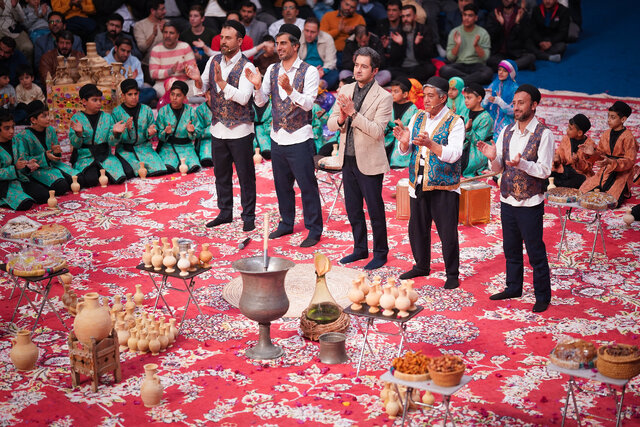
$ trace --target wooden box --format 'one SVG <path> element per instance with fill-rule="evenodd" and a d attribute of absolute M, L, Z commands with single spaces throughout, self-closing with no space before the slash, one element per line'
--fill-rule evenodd
<path fill-rule="evenodd" d="M 398 181 L 396 187 L 396 219 L 403 220 L 408 220 L 410 217 L 410 207 L 409 184 L 409 179 L 403 178 Z"/>
<path fill-rule="evenodd" d="M 483 223 L 488 223 L 490 220 L 491 186 L 485 183 L 477 182 L 470 182 L 472 183 L 461 184 L 460 189 L 461 190 L 459 208 L 459 222 L 465 225 L 469 225 Z"/>
<path fill-rule="evenodd" d="M 119 346 L 117 335 L 113 328 L 111 334 L 97 343 L 93 337 L 90 343 L 81 343 L 75 336 L 74 332 L 70 332 L 68 339 L 70 363 L 71 374 L 72 378 L 72 389 L 80 384 L 80 374 L 85 375 L 90 377 L 92 381 L 92 389 L 94 393 L 97 392 L 100 376 L 105 373 L 113 372 L 114 378 L 117 383 L 121 380 L 121 374 Z"/>

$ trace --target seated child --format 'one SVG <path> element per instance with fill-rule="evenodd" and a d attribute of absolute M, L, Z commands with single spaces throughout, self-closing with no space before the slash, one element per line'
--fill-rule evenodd
<path fill-rule="evenodd" d="M 594 153 L 595 147 L 595 142 L 584 134 L 590 129 L 591 124 L 588 118 L 582 114 L 576 114 L 569 122 L 567 130 L 554 154 L 551 177 L 554 177 L 554 184 L 559 187 L 579 188 L 583 184 L 587 177 L 593 175 L 592 164 L 587 160 Z"/>
<path fill-rule="evenodd" d="M 46 202 L 49 196 L 46 188 L 35 181 L 31 181 L 26 175 L 30 172 L 38 169 L 39 165 L 35 159 L 28 161 L 23 158 L 15 158 L 13 140 L 15 124 L 12 116 L 5 112 L 0 112 L 0 207 L 7 207 L 14 210 L 27 210 L 35 203 L 41 204 Z"/>
<path fill-rule="evenodd" d="M 109 182 L 119 184 L 125 181 L 126 176 L 119 159 L 111 153 L 111 146 L 116 145 L 125 129 L 125 125 L 122 121 L 115 123 L 111 114 L 101 111 L 103 93 L 93 84 L 87 84 L 81 87 L 79 94 L 84 110 L 73 115 L 70 126 L 69 139 L 73 148 L 71 163 L 76 170 L 79 184 L 85 188 L 99 185 L 100 169 L 105 169 Z"/>
<path fill-rule="evenodd" d="M 494 122 L 493 134 L 498 136 L 503 128 L 514 122 L 514 116 L 512 104 L 513 98 L 518 85 L 515 80 L 518 69 L 516 64 L 510 60 L 504 60 L 499 63 L 497 77 L 492 82 L 486 90 L 486 95 L 482 103 L 482 107 L 486 109 L 489 113 Z"/>
<path fill-rule="evenodd" d="M 70 190 L 70 185 L 75 171 L 72 167 L 61 160 L 61 149 L 55 129 L 50 124 L 49 113 L 44 103 L 39 100 L 30 102 L 26 110 L 30 125 L 15 137 L 14 148 L 17 157 L 29 161 L 33 159 L 38 163 L 39 167 L 27 174 L 29 178 L 36 181 L 45 186 L 49 190 L 55 190 L 55 194 L 59 196 L 64 194 Z"/>
<path fill-rule="evenodd" d="M 335 150 L 337 154 L 337 148 L 339 144 L 340 138 L 340 132 L 339 130 L 333 133 L 329 131 L 326 125 L 326 119 L 325 121 L 325 125 L 323 125 L 322 144 L 320 148 L 317 151 L 318 154 L 326 157 L 334 154 L 334 143 L 336 146 Z M 349 76 L 340 80 L 339 83 L 338 90 L 346 84 L 354 83 L 356 79 L 352 76 Z M 327 120 L 331 115 L 337 103 L 334 102 L 332 106 L 326 114 L 325 112 L 325 116 Z"/>
<path fill-rule="evenodd" d="M 163 160 L 169 174 L 178 171 L 183 157 L 188 167 L 188 173 L 197 172 L 201 166 L 194 145 L 194 141 L 196 136 L 194 123 L 196 122 L 195 110 L 190 105 L 186 104 L 189 87 L 184 81 L 176 80 L 170 88 L 170 103 L 159 110 L 156 120 L 156 125 L 159 132 L 158 136 L 159 142 L 156 150 Z"/>
<path fill-rule="evenodd" d="M 608 124 L 610 129 L 603 133 L 594 154 L 589 160 L 596 160 L 596 165 L 600 166 L 600 170 L 591 177 L 587 178 L 580 188 L 581 193 L 598 189 L 614 196 L 618 201 L 618 207 L 625 199 L 630 197 L 630 188 L 633 177 L 633 169 L 636 159 L 638 146 L 633 134 L 623 125 L 632 112 L 631 107 L 622 101 L 617 101 L 609 108 L 608 117 Z"/>
<path fill-rule="evenodd" d="M 477 145 L 479 141 L 483 141 L 492 144 L 493 132 L 492 133 L 493 121 L 489 113 L 483 109 L 481 104 L 484 94 L 484 89 L 479 83 L 469 83 L 463 90 L 465 100 L 465 104 L 468 110 L 465 127 L 465 138 L 462 159 L 462 175 L 466 178 L 482 175 L 483 171 L 487 169 L 488 164 L 488 160 L 485 155 L 481 152 Z"/>
<path fill-rule="evenodd" d="M 16 115 L 20 118 L 21 116 L 28 121 L 26 110 L 27 104 L 35 100 L 38 100 L 44 103 L 46 102 L 42 89 L 37 85 L 33 83 L 34 79 L 34 75 L 32 69 L 29 65 L 22 65 L 17 68 L 17 75 L 20 82 L 15 89 L 16 95 Z"/>
<path fill-rule="evenodd" d="M 391 168 L 403 168 L 409 166 L 410 153 L 402 154 L 399 149 L 398 142 L 393 133 L 393 128 L 397 126 L 408 126 L 412 116 L 418 111 L 417 107 L 409 100 L 409 93 L 412 86 L 408 78 L 401 78 L 390 83 L 391 92 L 393 99 L 393 108 L 392 117 L 387 126 L 385 133 L 385 146 Z"/>
<path fill-rule="evenodd" d="M 195 148 L 202 167 L 213 167 L 212 150 L 212 136 L 211 132 L 212 118 L 212 112 L 210 104 L 211 100 L 210 95 L 211 97 L 210 91 L 206 91 L 205 94 L 206 101 L 201 104 L 197 107 L 195 112 L 196 116 L 196 137 Z"/>
<path fill-rule="evenodd" d="M 452 110 L 455 114 L 465 117 L 467 116 L 467 107 L 465 106 L 464 97 L 462 93 L 465 84 L 462 78 L 456 77 L 452 77 L 449 81 L 449 89 L 448 94 L 447 107 Z"/>
<path fill-rule="evenodd" d="M 7 67 L 2 66 L 0 69 L 0 107 L 4 110 L 12 113 L 16 105 L 16 92 L 14 88 L 10 83 L 9 71 Z"/>
<path fill-rule="evenodd" d="M 120 85 L 122 96 L 122 103 L 112 111 L 113 120 L 125 123 L 125 129 L 116 148 L 116 156 L 120 161 L 128 179 L 139 175 L 140 163 L 144 163 L 148 176 L 158 176 L 167 172 L 163 160 L 153 149 L 151 139 L 157 132 L 153 113 L 150 107 L 139 103 L 140 90 L 135 79 L 125 79 Z"/>
<path fill-rule="evenodd" d="M 271 103 L 269 100 L 263 107 L 259 107 L 254 104 L 253 105 L 255 116 L 254 120 L 255 124 L 254 149 L 258 147 L 262 156 L 265 160 L 269 160 L 271 157 L 271 144 L 270 131 L 272 120 L 272 114 Z"/>

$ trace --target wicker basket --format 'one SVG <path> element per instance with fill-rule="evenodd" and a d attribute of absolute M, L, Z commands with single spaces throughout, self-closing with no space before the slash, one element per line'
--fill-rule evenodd
<path fill-rule="evenodd" d="M 453 387 L 459 385 L 462 378 L 464 374 L 466 367 L 457 371 L 449 372 L 438 372 L 434 370 L 430 370 L 429 373 L 434 384 L 443 387 Z"/>
<path fill-rule="evenodd" d="M 615 357 L 606 353 L 607 346 L 602 346 L 598 349 L 597 368 L 602 375 L 612 378 L 619 379 L 629 379 L 634 377 L 640 373 L 640 356 L 623 356 Z"/>
<path fill-rule="evenodd" d="M 308 319 L 306 315 L 308 309 L 305 309 L 300 318 L 300 327 L 304 336 L 313 341 L 318 341 L 320 336 L 325 333 L 334 332 L 344 333 L 350 325 L 350 316 L 342 312 L 339 318 L 333 322 L 325 324 L 320 324 Z"/>
<path fill-rule="evenodd" d="M 401 380 L 414 382 L 427 381 L 430 377 L 429 373 L 428 372 L 423 374 L 409 374 L 401 372 L 394 368 L 393 372 L 393 376 Z"/>

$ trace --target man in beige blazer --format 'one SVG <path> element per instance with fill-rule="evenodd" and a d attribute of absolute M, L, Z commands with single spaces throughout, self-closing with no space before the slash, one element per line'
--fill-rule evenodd
<path fill-rule="evenodd" d="M 392 116 L 392 95 L 377 84 L 374 78 L 379 69 L 381 60 L 379 54 L 368 46 L 357 50 L 354 55 L 354 76 L 356 83 L 343 86 L 340 90 L 337 99 L 337 106 L 328 120 L 328 128 L 332 131 L 340 130 L 341 136 L 338 156 L 342 167 L 346 210 L 352 229 L 354 240 L 354 252 L 339 261 L 344 264 L 368 258 L 367 230 L 362 200 L 366 201 L 373 234 L 373 258 L 364 268 L 368 270 L 378 269 L 387 262 L 388 246 L 384 203 L 382 197 L 382 186 L 384 173 L 390 170 L 384 143 L 384 134 L 386 127 Z"/>

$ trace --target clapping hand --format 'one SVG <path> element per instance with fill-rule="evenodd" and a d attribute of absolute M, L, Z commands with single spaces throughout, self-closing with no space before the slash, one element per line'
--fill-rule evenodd
<path fill-rule="evenodd" d="M 474 39 L 473 46 L 476 47 L 477 47 L 480 39 L 480 35 L 476 35 Z"/>
<path fill-rule="evenodd" d="M 126 120 L 126 122 L 125 124 L 127 129 L 132 129 L 133 125 L 133 119 L 134 118 L 130 117 Z"/>
<path fill-rule="evenodd" d="M 195 132 L 195 126 L 191 123 L 193 122 L 189 121 L 186 127 L 186 129 L 188 133 L 192 133 Z"/>
<path fill-rule="evenodd" d="M 33 158 L 28 161 L 26 166 L 32 171 L 36 170 L 39 168 L 39 164 L 37 160 L 34 158 Z"/>
<path fill-rule="evenodd" d="M 172 133 L 172 128 L 171 124 L 168 124 L 165 128 L 164 132 L 168 135 Z"/>
<path fill-rule="evenodd" d="M 250 82 L 254 85 L 254 89 L 256 90 L 260 89 L 262 82 L 262 77 L 260 73 L 256 71 L 257 72 L 254 72 L 248 68 L 246 68 L 245 73 L 245 75 L 249 81 Z"/>
<path fill-rule="evenodd" d="M 52 161 L 56 161 L 60 160 L 60 157 L 52 153 L 52 150 L 47 150 L 45 153 L 46 156 L 48 160 Z"/>
<path fill-rule="evenodd" d="M 279 84 L 284 91 L 289 95 L 293 92 L 293 87 L 291 86 L 289 78 L 287 74 L 283 74 L 278 77 L 278 80 Z"/>
<path fill-rule="evenodd" d="M 217 61 L 213 61 L 214 69 L 214 80 L 217 85 L 223 90 L 226 85 L 226 83 L 222 76 L 221 66 L 220 65 Z"/>
<path fill-rule="evenodd" d="M 61 146 L 58 144 L 54 144 L 56 145 L 52 145 L 51 150 L 56 156 L 59 156 L 62 152 Z"/>
<path fill-rule="evenodd" d="M 460 45 L 462 40 L 460 33 L 457 31 L 455 31 L 454 36 L 454 42 L 456 45 Z"/>
<path fill-rule="evenodd" d="M 381 43 L 383 47 L 384 48 L 386 49 L 388 47 L 389 43 L 389 37 L 385 35 L 382 35 L 380 38 Z"/>
<path fill-rule="evenodd" d="M 153 137 L 157 132 L 157 128 L 155 124 L 152 124 L 148 129 L 148 135 L 149 137 Z"/>
<path fill-rule="evenodd" d="M 346 117 L 351 116 L 355 113 L 355 109 L 354 104 L 352 99 L 347 96 L 343 94 L 339 94 L 341 95 L 338 95 L 338 102 L 340 107 L 341 113 L 343 113 Z"/>
<path fill-rule="evenodd" d="M 472 128 L 472 121 L 470 118 L 465 125 L 465 130 L 468 131 Z"/>
<path fill-rule="evenodd" d="M 494 8 L 494 12 L 496 19 L 501 26 L 504 26 L 505 22 L 504 18 L 501 12 L 496 8 L 495 10 Z"/>
<path fill-rule="evenodd" d="M 415 46 L 416 45 L 420 44 L 423 39 L 423 35 L 419 32 L 416 35 L 414 41 Z"/>
<path fill-rule="evenodd" d="M 405 146 L 409 144 L 410 140 L 410 132 L 408 128 L 406 127 L 401 123 L 399 123 L 398 126 L 394 127 L 393 130 L 393 134 L 396 139 Z"/>
<path fill-rule="evenodd" d="M 205 43 L 200 39 L 199 39 L 192 41 L 193 46 L 200 48 L 204 48 L 205 47 Z"/>
<path fill-rule="evenodd" d="M 16 162 L 16 164 L 15 165 L 18 170 L 20 170 L 24 169 L 27 165 L 28 162 L 23 158 L 21 156 Z"/>
<path fill-rule="evenodd" d="M 414 145 L 427 147 L 429 149 L 433 151 L 434 149 L 438 144 L 430 138 L 429 134 L 426 131 L 421 133 L 414 138 L 413 143 Z"/>
<path fill-rule="evenodd" d="M 71 125 L 71 127 L 78 136 L 81 136 L 83 131 L 83 127 L 82 126 L 79 122 L 75 121 L 71 121 L 70 127 Z"/>
<path fill-rule="evenodd" d="M 516 167 L 519 165 L 521 158 L 521 154 L 519 153 L 511 160 L 504 161 L 507 166 Z"/>
<path fill-rule="evenodd" d="M 125 123 L 121 120 L 114 124 L 112 129 L 113 129 L 114 134 L 120 134 L 124 131 L 126 127 Z"/>
<path fill-rule="evenodd" d="M 392 32 L 391 34 L 391 38 L 393 42 L 399 45 L 402 45 L 403 43 L 403 39 L 402 35 L 398 32 Z"/>
<path fill-rule="evenodd" d="M 493 140 L 492 139 L 492 144 L 489 144 L 483 141 L 478 141 L 477 146 L 478 148 L 482 153 L 486 157 L 491 161 L 495 160 L 495 159 L 497 155 L 496 147 L 493 142 Z"/>

